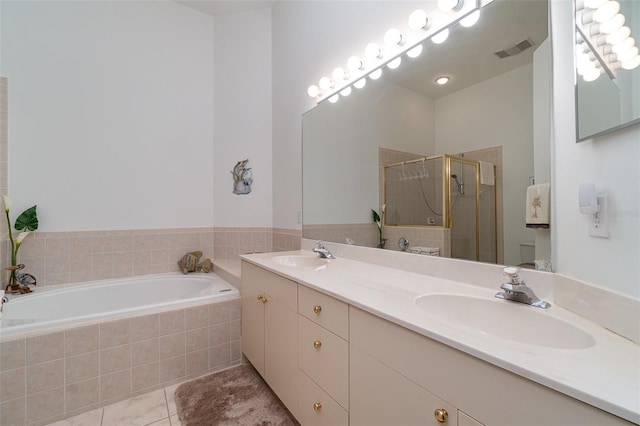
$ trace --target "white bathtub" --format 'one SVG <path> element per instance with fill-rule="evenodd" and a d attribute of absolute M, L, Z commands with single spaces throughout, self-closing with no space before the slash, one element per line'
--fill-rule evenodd
<path fill-rule="evenodd" d="M 164 311 L 234 299 L 239 297 L 239 291 L 214 273 L 184 275 L 178 273 L 145 276 L 98 282 L 37 287 L 33 293 L 23 295 L 11 296 L 9 301 L 3 305 L 4 311 L 0 321 L 0 338 L 37 332 L 64 327 L 75 326 Z"/>

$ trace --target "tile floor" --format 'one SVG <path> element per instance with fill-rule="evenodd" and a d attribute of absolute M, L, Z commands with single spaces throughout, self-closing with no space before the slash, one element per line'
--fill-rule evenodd
<path fill-rule="evenodd" d="M 49 425 L 50 426 L 171 426 L 182 425 L 177 415 L 177 410 L 174 398 L 174 393 L 179 384 L 171 386 L 151 392 L 101 408 L 78 415 Z"/>

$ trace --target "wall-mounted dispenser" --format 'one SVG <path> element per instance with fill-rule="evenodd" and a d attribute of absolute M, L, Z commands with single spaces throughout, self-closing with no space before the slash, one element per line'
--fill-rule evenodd
<path fill-rule="evenodd" d="M 590 215 L 589 235 L 594 237 L 609 238 L 609 231 L 607 211 L 607 195 L 596 195 L 595 184 L 591 182 L 581 183 L 579 190 L 579 205 L 580 213 L 586 215 Z"/>

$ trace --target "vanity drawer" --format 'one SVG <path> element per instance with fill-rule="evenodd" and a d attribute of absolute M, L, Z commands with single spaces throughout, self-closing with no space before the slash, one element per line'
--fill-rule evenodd
<path fill-rule="evenodd" d="M 298 315 L 298 366 L 303 371 L 344 408 L 348 410 L 349 404 L 349 350 L 348 343 L 343 339 L 309 320 L 302 315 Z"/>
<path fill-rule="evenodd" d="M 242 264 L 242 282 L 247 282 L 261 292 L 260 295 L 275 299 L 293 311 L 297 311 L 297 283 L 288 279 L 254 265 L 245 261 Z"/>
<path fill-rule="evenodd" d="M 318 324 L 348 341 L 348 304 L 347 304 L 332 297 L 324 294 L 302 285 L 298 285 L 298 312 L 317 324 Z"/>
<path fill-rule="evenodd" d="M 301 370 L 298 370 L 298 378 L 299 400 L 297 419 L 302 426 L 313 425 L 340 426 L 349 424 L 349 414 L 332 398 L 325 392 Z"/>

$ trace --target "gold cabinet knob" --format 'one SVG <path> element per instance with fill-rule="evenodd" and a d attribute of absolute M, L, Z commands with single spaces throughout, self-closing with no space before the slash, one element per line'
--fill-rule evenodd
<path fill-rule="evenodd" d="M 264 297 L 262 295 L 258 295 L 257 298 L 257 300 L 262 301 L 263 301 Z"/>
<path fill-rule="evenodd" d="M 439 408 L 434 411 L 434 415 L 436 419 L 439 423 L 444 423 L 447 421 L 448 417 L 448 413 L 446 409 L 442 408 Z"/>
<path fill-rule="evenodd" d="M 314 411 L 318 412 L 322 408 L 322 404 L 319 402 L 315 402 L 313 405 L 313 407 Z"/>
<path fill-rule="evenodd" d="M 313 344 L 314 348 L 319 349 L 321 347 L 322 343 L 321 341 L 317 340 L 313 342 Z"/>
<path fill-rule="evenodd" d="M 314 313 L 318 314 L 322 311 L 322 307 L 319 305 L 315 305 L 313 309 Z"/>

